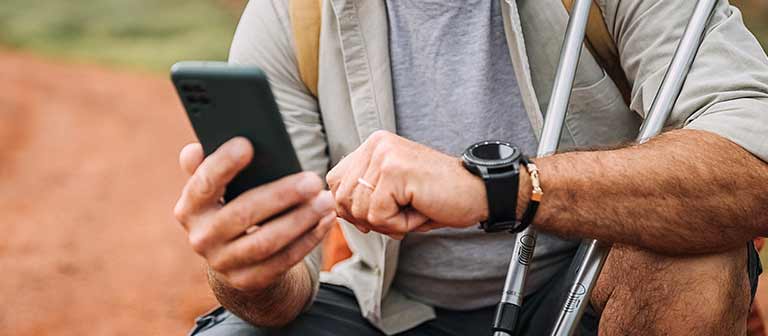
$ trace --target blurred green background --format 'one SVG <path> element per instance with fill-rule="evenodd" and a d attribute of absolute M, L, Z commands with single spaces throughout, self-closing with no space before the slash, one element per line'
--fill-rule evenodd
<path fill-rule="evenodd" d="M 0 46 L 23 49 L 70 59 L 99 62 L 113 65 L 164 71 L 176 60 L 187 59 L 224 59 L 240 13 L 245 4 L 244 0 L 14 0 L 3 0 L 0 4 Z M 768 43 L 768 0 L 737 0 L 732 2 L 743 9 L 746 23 L 763 42 L 764 48 Z"/>
<path fill-rule="evenodd" d="M 3 0 L 0 4 L 0 46 L 23 49 L 63 58 L 162 71 L 166 71 L 173 62 L 183 59 L 224 59 L 240 13 L 246 1 L 239 0 L 31 0 Z"/>

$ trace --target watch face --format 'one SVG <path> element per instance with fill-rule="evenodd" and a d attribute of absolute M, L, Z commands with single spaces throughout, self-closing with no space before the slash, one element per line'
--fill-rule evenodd
<path fill-rule="evenodd" d="M 465 159 L 473 163 L 484 166 L 501 166 L 516 162 L 520 156 L 520 152 L 515 147 L 508 143 L 500 141 L 485 141 L 471 146 L 465 153 Z"/>

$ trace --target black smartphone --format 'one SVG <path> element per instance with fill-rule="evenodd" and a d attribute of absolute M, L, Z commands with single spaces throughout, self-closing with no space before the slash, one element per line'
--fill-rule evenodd
<path fill-rule="evenodd" d="M 247 138 L 253 146 L 254 152 L 253 161 L 228 184 L 224 197 L 226 203 L 245 191 L 288 175 L 300 172 L 302 168 L 294 150 L 266 76 L 259 68 L 252 66 L 231 65 L 224 62 L 201 62 L 187 61 L 177 63 L 171 67 L 171 78 L 197 137 L 201 143 L 206 156 L 212 153 L 225 142 L 235 137 L 240 136 Z"/>

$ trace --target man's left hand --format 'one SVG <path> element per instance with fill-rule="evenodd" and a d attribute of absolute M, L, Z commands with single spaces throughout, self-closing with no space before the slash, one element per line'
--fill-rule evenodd
<path fill-rule="evenodd" d="M 360 147 L 342 160 L 328 174 L 326 178 L 336 201 L 338 215 L 350 222 L 363 232 L 376 231 L 400 240 L 407 233 L 413 231 L 423 232 L 440 227 L 468 227 L 486 219 L 488 210 L 485 187 L 481 179 L 473 175 L 463 167 L 460 159 L 452 157 L 385 131 L 376 131 Z"/>

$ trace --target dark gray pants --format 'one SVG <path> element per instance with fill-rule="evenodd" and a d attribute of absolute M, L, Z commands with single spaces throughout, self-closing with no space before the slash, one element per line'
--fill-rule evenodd
<path fill-rule="evenodd" d="M 265 336 L 270 335 L 293 336 L 346 336 L 382 336 L 383 334 L 362 317 L 353 293 L 345 287 L 322 284 L 316 300 L 310 309 L 286 327 L 278 329 L 268 329 L 254 327 L 221 307 L 197 319 L 195 328 L 190 335 L 197 336 Z M 550 282 L 534 293 L 526 297 L 520 320 L 521 335 L 542 335 L 552 328 L 552 324 L 560 307 L 561 298 L 568 284 L 568 267 L 564 267 Z M 399 335 L 406 336 L 428 336 L 489 335 L 495 307 L 489 307 L 470 311 L 455 311 L 436 308 L 437 317 Z M 760 260 L 751 242 L 748 249 L 748 271 L 753 298 L 757 287 L 757 280 L 761 270 Z M 589 308 L 581 322 L 580 336 L 596 335 L 600 316 Z"/>

